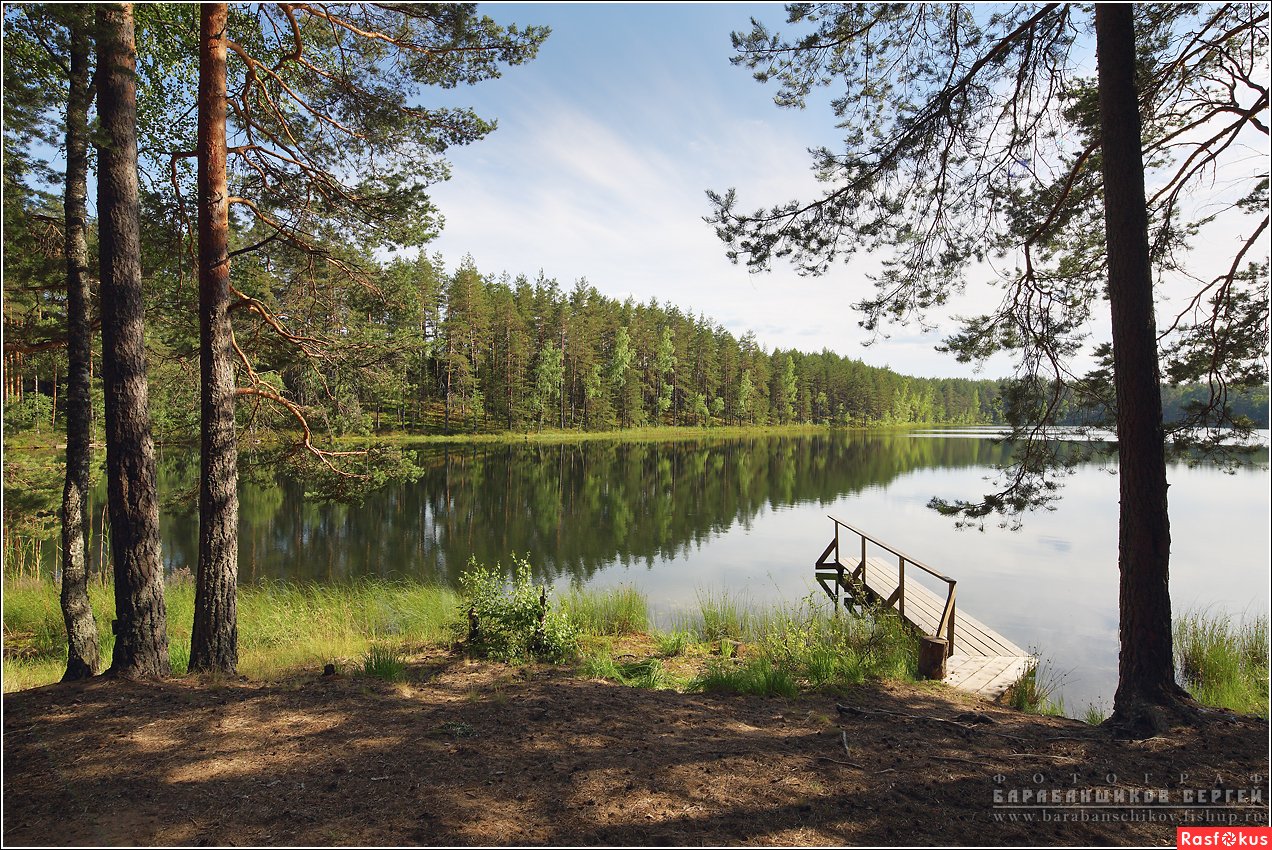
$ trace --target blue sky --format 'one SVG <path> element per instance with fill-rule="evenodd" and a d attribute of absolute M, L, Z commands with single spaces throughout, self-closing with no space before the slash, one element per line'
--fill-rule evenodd
<path fill-rule="evenodd" d="M 737 188 L 744 209 L 815 194 L 807 148 L 838 143 L 830 109 L 784 110 L 772 105 L 772 87 L 756 83 L 746 69 L 730 65 L 730 31 L 748 29 L 751 16 L 778 26 L 786 17 L 782 5 L 696 4 L 692 5 L 558 4 L 482 4 L 479 9 L 502 23 L 545 24 L 553 30 L 535 61 L 508 70 L 501 79 L 447 92 L 438 104 L 467 105 L 498 121 L 498 130 L 480 142 L 449 152 L 453 179 L 434 188 L 433 197 L 446 219 L 446 227 L 429 251 L 440 251 L 452 269 L 468 253 L 483 273 L 546 274 L 568 288 L 581 277 L 610 297 L 665 301 L 715 319 L 738 336 L 751 329 L 766 348 L 828 349 L 903 373 L 933 376 L 972 376 L 972 369 L 933 349 L 944 334 L 894 327 L 891 337 L 866 348 L 851 304 L 870 291 L 868 258 L 858 258 L 821 278 L 800 277 L 785 267 L 758 276 L 730 263 L 712 227 L 701 219 L 711 211 L 704 191 Z M 982 376 L 998 377 L 1009 372 L 1006 362 L 989 364 Z M 953 313 L 979 311 L 981 304 L 953 304 Z"/>

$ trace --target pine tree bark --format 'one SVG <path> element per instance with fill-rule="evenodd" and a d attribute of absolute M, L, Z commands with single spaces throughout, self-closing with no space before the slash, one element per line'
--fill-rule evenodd
<path fill-rule="evenodd" d="M 1185 695 L 1174 679 L 1171 607 L 1168 582 L 1170 540 L 1164 439 L 1139 109 L 1135 80 L 1136 54 L 1132 5 L 1097 4 L 1095 12 L 1106 231 L 1119 450 L 1120 513 L 1119 517 L 1120 627 L 1119 684 L 1115 696 L 1112 723 L 1150 734 L 1170 721 L 1160 709 L 1179 707 Z"/>
<path fill-rule="evenodd" d="M 204 3 L 201 7 L 198 118 L 198 199 L 201 380 L 201 436 L 200 535 L 190 670 L 235 673 L 238 659 L 236 601 L 238 539 L 237 454 L 234 413 L 235 385 L 232 363 L 232 329 L 229 315 L 228 192 L 226 169 L 226 121 L 227 3 Z"/>
<path fill-rule="evenodd" d="M 103 354 L 102 373 L 105 396 L 108 490 L 116 600 L 115 643 L 109 674 L 129 678 L 162 677 L 170 674 L 160 551 L 154 450 L 149 412 L 142 293 L 136 123 L 136 59 L 132 3 L 97 6 L 97 98 L 101 137 L 98 150 L 98 196 Z"/>
<path fill-rule="evenodd" d="M 91 456 L 91 414 L 90 375 L 91 328 L 88 313 L 89 299 L 87 229 L 88 120 L 90 93 L 90 23 L 82 11 L 69 16 L 69 92 L 66 117 L 65 248 L 67 267 L 68 355 L 66 407 L 67 442 L 66 473 L 61 511 L 62 527 L 62 582 L 60 600 L 68 638 L 68 657 L 63 682 L 94 676 L 100 660 L 98 636 L 87 588 L 87 538 Z"/>

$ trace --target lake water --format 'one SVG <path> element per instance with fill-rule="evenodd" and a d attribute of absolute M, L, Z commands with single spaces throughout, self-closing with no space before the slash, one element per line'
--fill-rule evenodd
<path fill-rule="evenodd" d="M 976 431 L 827 434 L 681 442 L 477 445 L 430 448 L 418 454 L 425 474 L 413 484 L 385 487 L 356 506 L 307 502 L 301 486 L 283 479 L 276 487 L 242 486 L 240 580 L 279 579 L 341 582 L 364 576 L 421 578 L 454 584 L 471 557 L 490 565 L 515 553 L 529 557 L 539 576 L 561 587 L 634 585 L 648 596 L 657 619 L 666 625 L 695 606 L 699 592 L 724 592 L 761 606 L 798 600 L 816 589 L 812 565 L 833 535 L 831 514 L 958 580 L 958 610 L 973 614 L 1018 644 L 1040 652 L 1049 676 L 1063 678 L 1061 690 L 1068 712 L 1080 715 L 1090 703 L 1108 710 L 1116 686 L 1118 480 L 1108 461 L 1082 464 L 1066 481 L 1054 510 L 1027 514 L 1019 531 L 1000 527 L 990 518 L 983 529 L 961 529 L 926 506 L 931 497 L 974 499 L 987 492 L 994 465 L 1006 461 L 1008 449 Z M 1256 462 L 1229 473 L 1213 465 L 1171 465 L 1172 596 L 1176 613 L 1201 607 L 1242 617 L 1269 611 L 1269 475 L 1266 450 Z M 197 560 L 197 519 L 169 511 L 163 521 L 164 557 L 168 568 L 194 567 Z M 168 457 L 162 466 L 167 489 L 190 485 L 198 460 Z"/>

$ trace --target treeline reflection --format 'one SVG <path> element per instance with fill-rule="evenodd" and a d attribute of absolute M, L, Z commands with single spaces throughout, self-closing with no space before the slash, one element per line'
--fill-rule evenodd
<path fill-rule="evenodd" d="M 482 563 L 508 562 L 511 552 L 528 557 L 541 578 L 569 577 L 583 582 L 608 565 L 646 566 L 682 556 L 736 524 L 747 527 L 768 509 L 802 504 L 829 505 L 843 496 L 886 484 L 901 475 L 923 468 L 988 467 L 1006 462 L 1009 447 L 984 439 L 934 439 L 895 433 L 821 435 L 659 443 L 597 441 L 572 444 L 455 445 L 418 451 L 416 461 L 425 471 L 417 481 L 383 487 L 356 505 L 306 500 L 303 484 L 281 474 L 271 483 L 243 483 L 240 489 L 240 580 L 344 582 L 366 577 L 422 579 L 454 584 L 472 556 Z M 197 517 L 188 510 L 167 512 L 163 524 L 164 559 L 168 569 L 194 569 L 197 562 Z M 191 491 L 198 465 L 183 457 L 165 461 L 161 480 L 171 495 Z"/>

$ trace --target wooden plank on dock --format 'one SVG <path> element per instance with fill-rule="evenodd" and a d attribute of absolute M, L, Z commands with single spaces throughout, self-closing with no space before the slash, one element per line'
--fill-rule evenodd
<path fill-rule="evenodd" d="M 954 652 L 978 655 L 1028 657 L 1028 653 L 991 628 L 962 610 L 957 610 L 955 620 Z M 905 582 L 905 618 L 926 634 L 936 634 L 946 601 L 907 574 Z M 867 589 L 879 599 L 887 599 L 895 592 L 897 585 L 897 566 L 869 556 L 863 578 Z"/>
<path fill-rule="evenodd" d="M 997 699 L 1036 664 L 1036 658 L 1028 656 L 989 656 L 956 654 L 947 659 L 947 674 L 943 681 L 947 684 L 958 689 L 978 694 L 992 700 Z"/>

